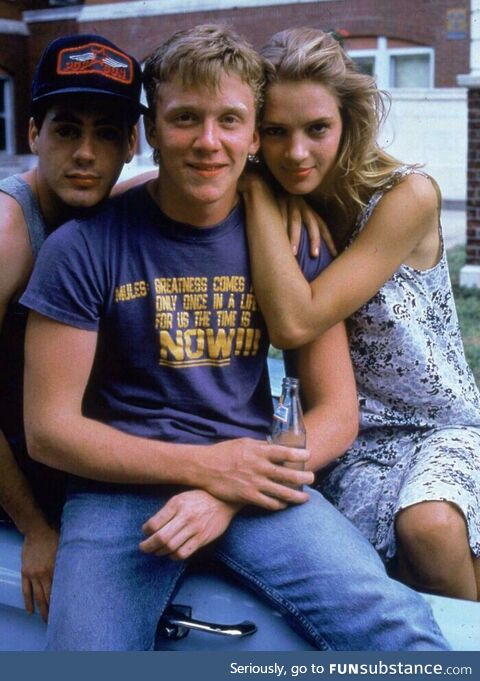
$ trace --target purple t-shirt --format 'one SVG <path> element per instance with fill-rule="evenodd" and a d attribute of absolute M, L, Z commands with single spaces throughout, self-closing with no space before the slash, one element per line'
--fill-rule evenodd
<path fill-rule="evenodd" d="M 144 184 L 112 200 L 92 218 L 69 222 L 50 236 L 42 248 L 33 274 L 21 302 L 38 313 L 76 328 L 98 331 L 98 347 L 84 402 L 84 414 L 131 434 L 174 442 L 205 443 L 246 436 L 263 439 L 270 428 L 272 412 L 266 358 L 269 342 L 265 324 L 253 294 L 242 203 L 238 204 L 222 223 L 208 228 L 197 228 L 170 220 L 153 201 Z M 306 276 L 312 280 L 331 260 L 325 248 L 318 259 L 309 258 L 307 238 L 302 236 L 299 259 Z"/>

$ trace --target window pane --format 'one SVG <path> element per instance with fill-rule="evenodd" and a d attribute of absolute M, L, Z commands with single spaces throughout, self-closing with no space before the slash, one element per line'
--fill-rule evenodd
<path fill-rule="evenodd" d="M 6 136 L 5 121 L 3 117 L 0 117 L 0 151 L 5 151 L 6 149 Z"/>
<path fill-rule="evenodd" d="M 361 72 L 368 75 L 373 76 L 375 71 L 375 56 L 358 57 L 356 56 L 352 58 L 354 62 L 357 66 L 360 71 Z"/>
<path fill-rule="evenodd" d="M 391 72 L 392 78 L 391 87 L 406 88 L 426 88 L 431 87 L 430 78 L 430 55 L 424 54 L 422 55 L 397 55 L 391 57 Z"/>

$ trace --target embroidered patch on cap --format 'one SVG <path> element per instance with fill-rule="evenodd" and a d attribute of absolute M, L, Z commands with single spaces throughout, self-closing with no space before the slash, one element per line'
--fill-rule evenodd
<path fill-rule="evenodd" d="M 57 63 L 57 75 L 75 75 L 96 74 L 126 84 L 132 83 L 133 77 L 133 67 L 131 59 L 126 55 L 110 47 L 96 43 L 90 43 L 74 48 L 65 48 L 59 52 Z"/>

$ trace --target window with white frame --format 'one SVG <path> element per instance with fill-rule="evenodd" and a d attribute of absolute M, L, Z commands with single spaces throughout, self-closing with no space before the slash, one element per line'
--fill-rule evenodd
<path fill-rule="evenodd" d="M 387 38 L 379 37 L 376 42 L 376 46 L 365 49 L 347 48 L 348 54 L 358 65 L 362 72 L 376 76 L 378 86 L 383 89 L 400 88 L 431 88 L 434 84 L 434 50 L 428 47 L 414 46 L 397 47 L 399 46 L 389 46 Z"/>
<path fill-rule="evenodd" d="M 12 108 L 12 85 L 11 80 L 0 68 L 0 153 L 2 152 L 13 153 Z"/>
<path fill-rule="evenodd" d="M 138 136 L 137 145 L 137 155 L 139 156 L 144 160 L 145 160 L 152 156 L 152 148 L 148 142 L 146 138 L 145 124 L 144 120 L 144 116 L 140 116 L 137 129 Z M 141 102 L 144 106 L 148 106 L 146 95 L 144 90 L 142 87 L 141 98 Z M 144 67 L 144 61 L 142 64 L 142 72 Z"/>
<path fill-rule="evenodd" d="M 0 151 L 6 151 L 6 117 L 5 113 L 6 103 L 6 79 L 0 77 Z"/>

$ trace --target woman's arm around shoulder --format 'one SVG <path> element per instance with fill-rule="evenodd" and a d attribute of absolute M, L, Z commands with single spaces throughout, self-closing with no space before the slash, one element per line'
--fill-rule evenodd
<path fill-rule="evenodd" d="M 397 270 L 402 263 L 422 269 L 433 266 L 438 259 L 440 249 L 438 196 L 432 181 L 420 174 L 411 174 L 384 195 L 378 203 L 364 228 L 348 247 L 310 284 L 306 282 L 288 246 L 277 237 L 272 244 L 265 238 L 255 244 L 257 251 L 255 290 L 262 311 L 265 316 L 273 345 L 284 348 L 298 347 L 311 340 L 340 321 L 348 317 L 370 299 Z"/>

